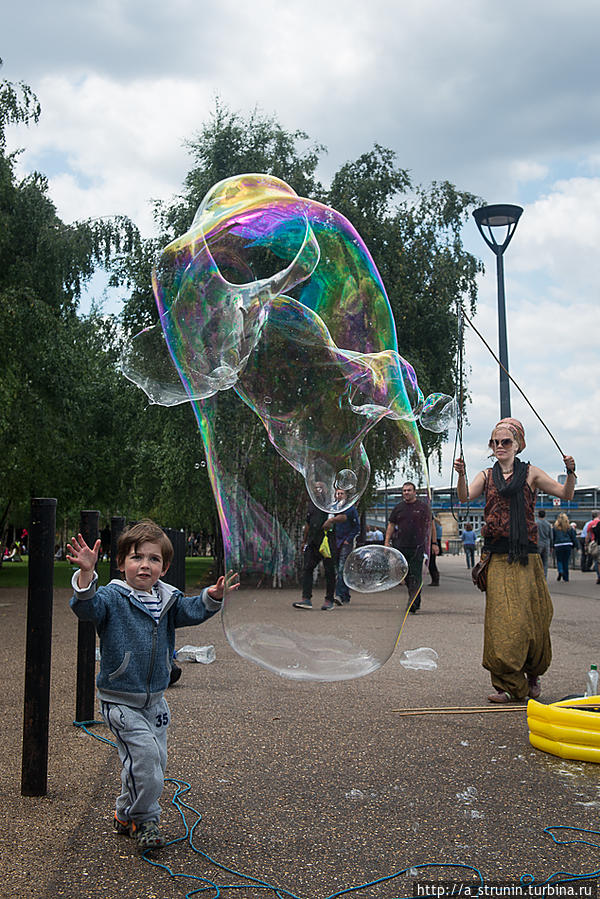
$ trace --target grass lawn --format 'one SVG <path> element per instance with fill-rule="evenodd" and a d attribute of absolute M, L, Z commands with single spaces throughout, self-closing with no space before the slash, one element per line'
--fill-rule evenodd
<path fill-rule="evenodd" d="M 186 557 L 185 563 L 186 585 L 186 590 L 190 595 L 198 592 L 202 587 L 210 585 L 216 578 L 211 578 L 211 571 L 215 560 L 211 557 Z M 28 560 L 25 556 L 23 561 L 4 563 L 0 569 L 0 588 L 28 588 Z M 67 561 L 62 561 L 54 563 L 54 588 L 69 588 L 74 569 Z M 109 577 L 109 562 L 99 562 L 98 567 L 99 581 L 100 585 L 108 583 Z"/>

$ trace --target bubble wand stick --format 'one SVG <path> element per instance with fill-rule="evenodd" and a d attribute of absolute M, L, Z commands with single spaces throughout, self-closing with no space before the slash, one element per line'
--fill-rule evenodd
<path fill-rule="evenodd" d="M 456 458 L 458 448 L 459 457 L 463 459 L 463 408 L 464 394 L 463 390 L 464 384 L 463 369 L 464 332 L 463 317 L 464 313 L 461 305 L 457 302 L 458 341 L 457 366 L 458 400 L 457 405 L 457 426 L 454 444 L 453 458 Z M 450 493 L 451 514 L 455 521 L 459 524 L 459 517 L 455 512 L 453 498 L 453 486 L 454 468 L 451 469 Z M 468 516 L 470 509 L 469 500 L 467 499 L 466 509 L 462 512 L 462 516 Z M 468 482 L 465 470 L 465 482 L 468 489 Z"/>

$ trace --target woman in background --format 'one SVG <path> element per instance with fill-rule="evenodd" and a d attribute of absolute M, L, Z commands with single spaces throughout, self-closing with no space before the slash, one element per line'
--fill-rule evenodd
<path fill-rule="evenodd" d="M 564 512 L 559 514 L 555 522 L 553 530 L 553 537 L 555 556 L 558 571 L 557 576 L 557 580 L 569 581 L 569 563 L 572 549 L 578 545 L 576 533 L 570 524 L 567 516 Z"/>

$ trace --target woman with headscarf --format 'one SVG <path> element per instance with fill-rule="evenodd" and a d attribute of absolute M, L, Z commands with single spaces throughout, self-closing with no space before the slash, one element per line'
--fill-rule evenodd
<path fill-rule="evenodd" d="M 490 554 L 487 578 L 483 665 L 490 673 L 495 692 L 487 698 L 492 703 L 505 703 L 538 697 L 541 692 L 540 676 L 548 669 L 551 661 L 550 626 L 553 608 L 537 546 L 537 529 L 534 514 L 537 489 L 564 500 L 572 500 L 576 480 L 574 459 L 570 456 L 563 457 L 567 472 L 566 481 L 562 486 L 541 469 L 519 459 L 518 455 L 526 446 L 523 426 L 517 419 L 504 418 L 492 430 L 489 446 L 496 461 L 492 468 L 479 472 L 467 488 L 465 464 L 463 458 L 455 459 L 454 467 L 458 475 L 457 490 L 459 502 L 485 495 L 484 553 Z"/>

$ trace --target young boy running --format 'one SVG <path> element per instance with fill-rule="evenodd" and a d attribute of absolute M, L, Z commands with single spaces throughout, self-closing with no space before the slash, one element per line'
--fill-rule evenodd
<path fill-rule="evenodd" d="M 78 618 L 93 622 L 100 638 L 101 659 L 97 685 L 103 717 L 115 737 L 121 765 L 121 793 L 117 799 L 113 826 L 118 833 L 134 836 L 141 851 L 162 848 L 166 842 L 159 829 L 160 807 L 159 800 L 163 789 L 167 755 L 167 731 L 171 715 L 163 694 L 169 683 L 175 640 L 175 628 L 198 624 L 205 621 L 221 608 L 226 583 L 224 577 L 195 597 L 185 597 L 179 590 L 161 581 L 173 558 L 173 545 L 160 527 L 150 520 L 144 520 L 124 532 L 118 540 L 117 564 L 124 577 L 98 589 L 95 568 L 101 541 L 89 548 L 80 533 L 68 546 L 68 560 L 79 568 L 71 580 L 75 592 L 69 604 Z M 227 590 L 239 586 L 235 576 L 227 578 Z"/>

